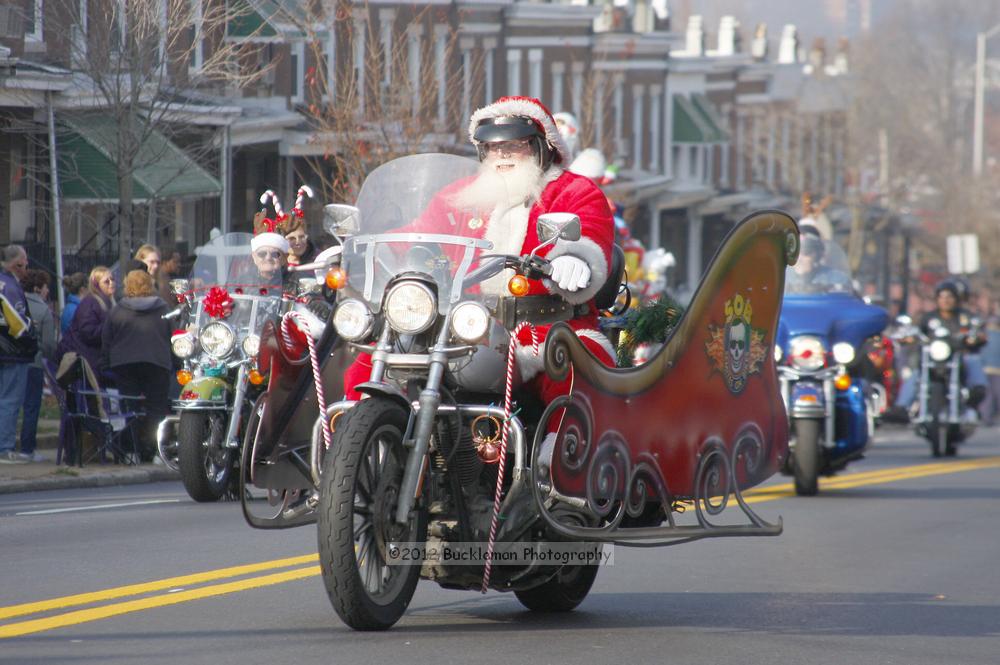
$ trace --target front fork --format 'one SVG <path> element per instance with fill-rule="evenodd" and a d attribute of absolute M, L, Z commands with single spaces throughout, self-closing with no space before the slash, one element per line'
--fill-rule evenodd
<path fill-rule="evenodd" d="M 922 347 L 919 383 L 919 408 L 917 422 L 926 424 L 937 419 L 940 414 L 931 412 L 931 407 L 929 403 L 931 382 L 930 371 L 933 362 L 930 357 L 928 345 Z M 948 373 L 947 395 L 948 405 L 947 422 L 955 424 L 961 422 L 959 411 L 961 392 L 961 365 L 959 352 L 955 351 L 947 361 Z"/>
<path fill-rule="evenodd" d="M 225 436 L 223 440 L 226 448 L 237 449 L 241 446 L 237 438 L 237 433 L 241 418 L 243 401 L 245 397 L 248 372 L 246 362 L 241 362 L 239 366 L 238 372 L 235 383 L 235 390 L 232 405 L 232 409 Z"/>
<path fill-rule="evenodd" d="M 439 390 L 448 361 L 448 356 L 442 350 L 447 344 L 451 317 L 450 312 L 441 328 L 441 332 L 435 346 L 431 351 L 427 381 L 418 398 L 419 409 L 416 415 L 412 436 L 409 442 L 404 441 L 404 445 L 412 445 L 412 449 L 407 458 L 395 518 L 397 523 L 405 525 L 410 522 L 410 513 L 418 497 L 422 478 L 427 462 L 430 440 L 441 399 Z"/>

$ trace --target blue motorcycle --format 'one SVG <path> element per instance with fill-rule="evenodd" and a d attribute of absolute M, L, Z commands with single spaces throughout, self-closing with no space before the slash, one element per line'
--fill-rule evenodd
<path fill-rule="evenodd" d="M 881 333 L 888 323 L 888 313 L 882 308 L 867 303 L 854 292 L 844 252 L 834 243 L 803 233 L 799 262 L 788 269 L 783 305 L 776 341 L 775 355 L 782 394 L 788 412 L 790 428 L 790 453 L 784 472 L 793 476 L 796 494 L 806 496 L 817 494 L 819 475 L 831 475 L 842 469 L 851 461 L 861 457 L 873 433 L 878 393 L 865 378 L 867 357 L 863 350 L 864 341 Z"/>

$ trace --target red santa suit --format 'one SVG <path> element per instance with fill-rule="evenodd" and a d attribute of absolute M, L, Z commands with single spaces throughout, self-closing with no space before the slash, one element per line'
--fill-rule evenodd
<path fill-rule="evenodd" d="M 495 209 L 477 214 L 458 214 L 450 204 L 454 194 L 468 185 L 469 181 L 457 182 L 435 198 L 421 217 L 402 231 L 451 234 L 486 239 L 493 243 L 491 254 L 526 255 L 540 245 L 536 230 L 537 219 L 542 214 L 552 212 L 573 213 L 580 217 L 582 237 L 575 241 L 559 240 L 554 244 L 541 249 L 537 254 L 551 260 L 563 255 L 573 256 L 584 261 L 592 272 L 587 286 L 574 291 L 565 290 L 549 280 L 530 280 L 528 296 L 557 295 L 573 305 L 588 305 L 586 312 L 567 322 L 591 353 L 610 366 L 614 365 L 615 352 L 610 342 L 597 328 L 598 312 L 593 299 L 607 279 L 614 236 L 614 222 L 605 195 L 591 180 L 562 169 L 568 161 L 568 151 L 548 110 L 535 99 L 505 98 L 473 113 L 469 137 L 483 118 L 517 115 L 533 118 L 545 131 L 546 138 L 556 151 L 556 159 L 543 175 L 544 185 L 538 198 L 530 205 L 499 206 Z M 523 329 L 514 342 L 520 376 L 525 381 L 531 381 L 533 390 L 547 403 L 557 396 L 568 393 L 573 376 L 561 382 L 552 382 L 543 371 L 544 341 L 550 326 L 539 325 Z M 370 377 L 370 357 L 361 355 L 345 374 L 345 391 L 348 399 L 357 399 L 361 396 L 352 388 Z M 502 275 L 482 283 L 483 291 L 509 296 L 506 290 L 507 276 Z M 535 339 L 538 343 L 537 355 L 534 346 Z"/>

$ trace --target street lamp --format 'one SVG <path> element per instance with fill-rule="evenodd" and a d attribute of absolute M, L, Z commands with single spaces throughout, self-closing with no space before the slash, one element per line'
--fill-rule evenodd
<path fill-rule="evenodd" d="M 981 175 L 983 163 L 983 120 L 985 52 L 986 41 L 1000 31 L 1000 23 L 985 32 L 977 34 L 977 54 L 975 76 L 975 99 L 974 122 L 973 153 L 973 171 L 975 176 Z"/>

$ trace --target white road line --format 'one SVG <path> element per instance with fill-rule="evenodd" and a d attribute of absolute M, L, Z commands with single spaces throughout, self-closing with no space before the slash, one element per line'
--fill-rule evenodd
<path fill-rule="evenodd" d="M 108 504 L 90 506 L 32 511 L 28 511 L 15 513 L 15 516 L 19 516 L 42 515 L 60 513 L 94 510 L 110 509 L 124 507 L 143 505 L 170 503 L 177 503 L 181 501 L 180 499 L 164 499 L 162 500 L 155 500 Z"/>

